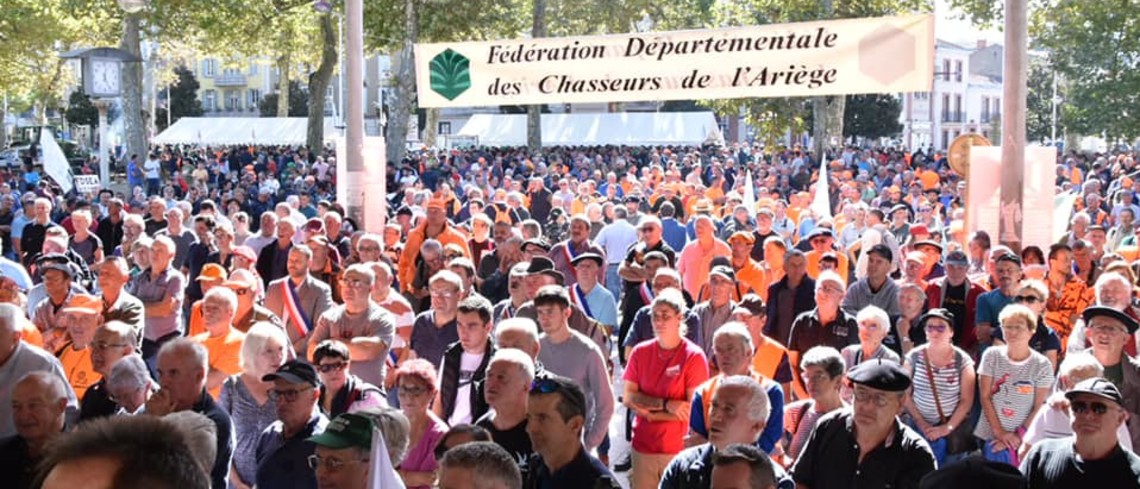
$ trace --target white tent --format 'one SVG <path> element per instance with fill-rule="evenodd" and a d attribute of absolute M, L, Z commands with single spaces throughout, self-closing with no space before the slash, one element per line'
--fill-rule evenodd
<path fill-rule="evenodd" d="M 152 144 L 179 144 L 218 145 L 253 144 L 286 145 L 304 145 L 307 141 L 308 118 L 233 118 L 227 117 L 205 118 L 186 118 L 180 119 L 152 140 Z M 324 118 L 324 134 L 326 139 L 331 139 L 338 134 L 332 118 Z"/>
<path fill-rule="evenodd" d="M 707 143 L 723 143 L 723 138 L 712 112 L 671 112 L 667 113 L 590 113 L 542 114 L 542 142 L 544 146 L 613 145 L 699 145 Z M 459 132 L 457 136 L 473 138 L 479 146 L 526 146 L 526 114 L 474 114 Z"/>

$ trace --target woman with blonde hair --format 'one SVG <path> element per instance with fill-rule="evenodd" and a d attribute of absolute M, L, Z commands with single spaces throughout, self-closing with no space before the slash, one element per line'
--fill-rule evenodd
<path fill-rule="evenodd" d="M 218 403 L 229 415 L 232 421 L 234 437 L 236 443 L 230 475 L 230 487 L 245 489 L 252 486 L 255 479 L 257 467 L 256 450 L 260 434 L 266 427 L 277 419 L 276 404 L 270 397 L 269 391 L 274 387 L 274 383 L 261 380 L 264 376 L 274 372 L 294 355 L 288 338 L 282 327 L 266 322 L 261 322 L 253 325 L 246 334 L 241 351 L 240 360 L 241 372 L 226 379 L 223 383 Z"/>
<path fill-rule="evenodd" d="M 1033 350 L 1046 356 L 1055 370 L 1057 366 L 1059 353 L 1061 346 L 1061 341 L 1056 332 L 1045 324 L 1044 318 L 1049 289 L 1044 281 L 1031 279 L 1020 282 L 1018 293 L 1014 298 L 1015 303 L 1026 305 L 1037 317 L 1037 323 L 1030 339 L 1030 346 Z M 1002 330 L 999 328 L 994 330 L 993 337 L 994 345 L 1004 345 Z"/>

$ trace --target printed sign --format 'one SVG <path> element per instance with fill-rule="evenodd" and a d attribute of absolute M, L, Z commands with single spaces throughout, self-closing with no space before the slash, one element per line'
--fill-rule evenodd
<path fill-rule="evenodd" d="M 99 176 L 97 175 L 76 175 L 74 178 L 74 184 L 78 193 L 83 194 L 98 192 L 102 187 Z"/>

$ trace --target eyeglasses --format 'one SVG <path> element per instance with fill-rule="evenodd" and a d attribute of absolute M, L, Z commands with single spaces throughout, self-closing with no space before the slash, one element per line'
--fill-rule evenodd
<path fill-rule="evenodd" d="M 341 370 L 347 366 L 347 362 L 337 362 L 335 363 L 321 364 L 317 365 L 317 369 L 322 373 L 328 373 Z"/>
<path fill-rule="evenodd" d="M 113 348 L 119 348 L 129 346 L 131 346 L 127 344 L 109 343 L 105 341 L 98 341 L 91 343 L 92 350 L 103 351 Z"/>
<path fill-rule="evenodd" d="M 272 400 L 276 402 L 283 400 L 287 402 L 292 402 L 296 401 L 301 393 L 311 390 L 313 387 L 308 387 L 303 389 L 293 389 L 283 390 L 273 389 L 268 392 L 268 397 Z"/>
<path fill-rule="evenodd" d="M 1034 304 L 1043 300 L 1034 295 L 1019 295 L 1014 298 L 1016 303 L 1021 303 Z"/>
<path fill-rule="evenodd" d="M 855 389 L 854 394 L 854 398 L 856 402 L 870 402 L 877 407 L 886 407 L 890 401 L 890 395 L 883 393 L 874 393 L 867 390 L 859 389 Z"/>
<path fill-rule="evenodd" d="M 332 472 L 337 471 L 347 464 L 358 462 L 365 462 L 369 461 L 369 458 L 364 458 L 348 460 L 347 461 L 334 458 L 323 458 L 315 454 L 307 457 L 307 464 L 311 470 L 317 470 L 323 466 L 327 471 Z"/>
<path fill-rule="evenodd" d="M 370 286 L 367 282 L 359 279 L 342 279 L 341 284 L 347 287 L 359 289 L 360 288 L 366 288 Z"/>
<path fill-rule="evenodd" d="M 1094 325 L 1090 325 L 1088 329 L 1095 333 L 1103 334 L 1107 334 L 1128 333 L 1125 329 L 1109 324 L 1096 324 Z"/>
<path fill-rule="evenodd" d="M 1103 415 L 1109 410 L 1109 406 L 1100 402 L 1095 402 L 1087 403 L 1083 401 L 1073 401 L 1071 404 L 1071 409 L 1074 414 L 1082 414 L 1091 410 L 1093 414 L 1098 416 Z"/>

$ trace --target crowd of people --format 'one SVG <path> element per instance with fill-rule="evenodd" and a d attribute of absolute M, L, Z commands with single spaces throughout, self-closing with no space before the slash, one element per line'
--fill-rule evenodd
<path fill-rule="evenodd" d="M 772 153 L 754 144 L 723 147 L 606 147 L 421 150 L 387 166 L 388 217 L 381 228 L 364 230 L 335 199 L 336 154 L 287 147 L 161 148 L 127 162 L 128 193 L 63 194 L 32 167 L 0 183 L 0 465 L 11 470 L 12 487 L 347 488 L 770 488 L 995 487 L 1069 488 L 1078 482 L 1140 488 L 1140 360 L 1136 359 L 1140 309 L 1140 199 L 1132 188 L 1137 169 L 1132 154 L 1058 155 L 1057 190 L 1078 192 L 1068 232 L 1057 243 L 1008 248 L 982 229 L 968 234 L 963 219 L 966 183 L 937 152 L 843 148 L 824 161 L 796 147 Z"/>

